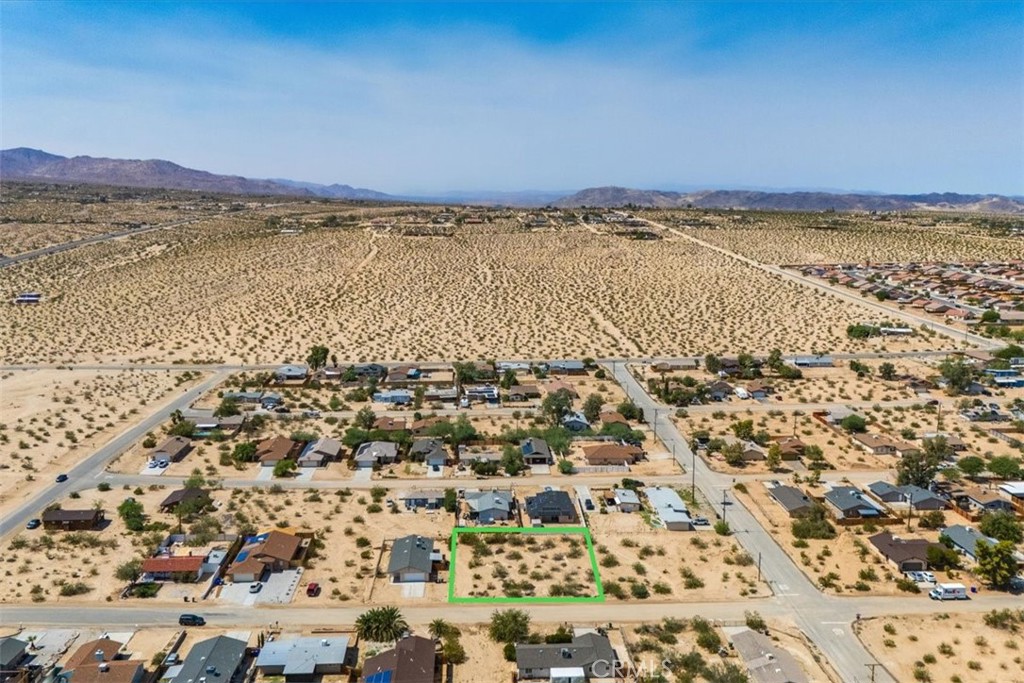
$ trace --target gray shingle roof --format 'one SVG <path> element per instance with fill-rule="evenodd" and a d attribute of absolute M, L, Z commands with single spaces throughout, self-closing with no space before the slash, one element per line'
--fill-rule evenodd
<path fill-rule="evenodd" d="M 569 494 L 564 491 L 544 491 L 526 499 L 526 509 L 528 516 L 532 519 L 538 519 L 568 517 L 576 518 L 575 508 Z"/>
<path fill-rule="evenodd" d="M 226 636 L 218 636 L 195 644 L 184 661 L 179 672 L 173 679 L 173 683 L 197 683 L 199 679 L 205 677 L 209 680 L 228 681 L 234 674 L 244 659 L 247 644 L 240 640 Z M 215 672 L 208 675 L 207 671 L 212 667 Z"/>
<path fill-rule="evenodd" d="M 511 511 L 512 493 L 509 491 L 467 491 L 464 495 L 467 504 L 471 510 L 478 513 L 487 510 L 496 510 L 506 512 Z"/>
<path fill-rule="evenodd" d="M 785 485 L 781 485 L 770 489 L 770 495 L 785 509 L 790 512 L 812 507 L 813 502 L 804 492 L 797 488 Z"/>
<path fill-rule="evenodd" d="M 580 667 L 586 669 L 595 668 L 586 672 L 589 677 L 600 678 L 607 675 L 616 659 L 616 655 L 607 637 L 592 633 L 574 637 L 571 643 L 559 644 L 516 644 L 516 661 L 518 669 L 546 669 L 572 667 Z"/>
<path fill-rule="evenodd" d="M 397 539 L 393 545 L 388 565 L 388 574 L 409 570 L 413 570 L 428 573 L 432 570 L 432 563 L 430 558 L 434 545 L 433 539 L 417 535 L 411 535 Z"/>

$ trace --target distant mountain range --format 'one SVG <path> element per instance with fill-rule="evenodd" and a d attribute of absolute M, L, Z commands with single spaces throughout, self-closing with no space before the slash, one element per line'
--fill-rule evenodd
<path fill-rule="evenodd" d="M 30 148 L 0 149 L 0 179 L 192 190 L 229 194 L 256 195 L 282 195 L 370 201 L 415 201 L 460 204 L 575 207 L 605 208 L 627 206 L 666 208 L 681 207 L 803 211 L 882 211 L 923 209 L 1024 214 L 1024 198 L 995 195 L 964 195 L 952 193 L 911 195 L 860 193 L 834 193 L 819 191 L 782 192 L 743 190 L 711 190 L 688 192 L 642 190 L 611 186 L 585 189 L 568 196 L 563 192 L 539 191 L 504 192 L 456 191 L 421 197 L 397 196 L 342 184 L 327 185 L 283 179 L 254 179 L 190 169 L 166 160 L 130 160 L 79 156 L 70 158 Z"/>
<path fill-rule="evenodd" d="M 758 210 L 815 211 L 884 211 L 921 209 L 1008 213 L 1024 213 L 1024 203 L 1020 199 L 998 195 L 967 195 L 952 193 L 936 193 L 913 195 L 875 194 L 836 194 L 824 192 L 782 192 L 715 190 L 684 193 L 634 189 L 610 186 L 586 189 L 558 200 L 553 204 L 558 207 L 569 208 L 586 206 L 606 208 L 630 205 L 657 208 L 675 208 L 691 206 L 698 208 L 726 208 Z"/>

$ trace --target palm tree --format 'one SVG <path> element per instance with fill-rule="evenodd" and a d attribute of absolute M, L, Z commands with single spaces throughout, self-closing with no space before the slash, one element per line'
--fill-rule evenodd
<path fill-rule="evenodd" d="M 439 618 L 432 621 L 429 626 L 428 630 L 432 638 L 439 640 L 443 639 L 450 631 L 452 627 L 448 622 L 441 618 Z"/>
<path fill-rule="evenodd" d="M 408 625 L 398 608 L 393 606 L 387 606 L 368 610 L 359 616 L 356 621 L 356 631 L 360 639 L 372 642 L 381 642 L 396 641 L 408 629 Z"/>

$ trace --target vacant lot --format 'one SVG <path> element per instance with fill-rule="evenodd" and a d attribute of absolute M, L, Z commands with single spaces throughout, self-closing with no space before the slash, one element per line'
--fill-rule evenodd
<path fill-rule="evenodd" d="M 583 227 L 533 232 L 510 220 L 453 230 L 451 237 L 407 237 L 371 229 L 310 229 L 298 234 L 280 234 L 265 215 L 214 217 L 199 224 L 75 250 L 4 270 L 0 282 L 4 291 L 39 290 L 50 298 L 42 306 L 18 307 L 3 321 L 3 352 L 10 360 L 215 360 L 273 363 L 303 359 L 312 344 L 324 343 L 343 361 L 507 357 L 595 357 L 723 353 L 779 347 L 786 351 L 863 349 L 866 344 L 845 339 L 846 325 L 872 317 L 868 311 L 763 272 L 678 237 L 648 243 L 594 234 Z"/>
<path fill-rule="evenodd" d="M 515 598 L 548 597 L 597 597 L 597 587 L 585 538 L 582 533 L 463 533 L 459 535 L 456 563 L 454 597 L 492 597 Z"/>
<path fill-rule="evenodd" d="M 1017 614 L 1004 621 L 994 621 L 989 615 L 943 614 L 927 616 L 883 617 L 858 622 L 855 626 L 858 635 L 874 656 L 900 680 L 937 681 L 958 681 L 974 683 L 1024 683 L 1024 659 L 1021 654 L 1024 614 Z"/>

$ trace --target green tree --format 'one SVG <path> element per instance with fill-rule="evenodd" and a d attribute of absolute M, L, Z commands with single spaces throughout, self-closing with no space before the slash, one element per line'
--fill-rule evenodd
<path fill-rule="evenodd" d="M 573 463 L 569 460 L 564 458 L 559 460 L 558 465 L 558 469 L 561 474 L 565 475 L 569 475 L 573 473 L 574 467 Z"/>
<path fill-rule="evenodd" d="M 541 411 L 547 417 L 548 421 L 551 425 L 559 425 L 564 416 L 572 409 L 572 398 L 568 390 L 561 389 L 545 396 L 541 404 Z"/>
<path fill-rule="evenodd" d="M 202 489 L 208 484 L 201 470 L 197 468 L 194 468 L 189 477 L 186 478 L 183 483 L 183 488 L 188 489 Z"/>
<path fill-rule="evenodd" d="M 928 546 L 927 552 L 927 560 L 930 568 L 941 571 L 960 568 L 960 558 L 958 553 L 954 550 L 940 544 Z"/>
<path fill-rule="evenodd" d="M 896 369 L 893 363 L 889 362 L 884 362 L 879 367 L 879 374 L 882 379 L 888 381 L 896 380 Z"/>
<path fill-rule="evenodd" d="M 604 400 L 600 395 L 595 393 L 588 396 L 583 405 L 582 412 L 589 423 L 593 425 L 599 421 L 602 408 L 604 404 Z"/>
<path fill-rule="evenodd" d="M 476 429 L 465 414 L 460 414 L 456 420 L 451 424 L 450 443 L 457 449 L 460 444 L 464 444 L 477 438 L 478 434 Z"/>
<path fill-rule="evenodd" d="M 397 641 L 409 628 L 406 621 L 397 607 L 389 606 L 369 609 L 358 617 L 355 625 L 357 634 L 360 640 L 380 643 Z"/>
<path fill-rule="evenodd" d="M 504 610 L 498 610 L 492 613 L 488 631 L 490 639 L 499 643 L 516 643 L 525 641 L 529 637 L 530 617 L 527 612 L 517 609 L 508 609 Z"/>
<path fill-rule="evenodd" d="M 349 448 L 355 448 L 370 440 L 370 431 L 358 427 L 352 426 L 347 429 L 342 438 L 342 444 Z"/>
<path fill-rule="evenodd" d="M 778 442 L 773 442 L 768 448 L 766 456 L 766 464 L 771 471 L 776 471 L 781 466 L 782 458 L 781 448 Z"/>
<path fill-rule="evenodd" d="M 767 358 L 766 363 L 767 367 L 778 374 L 780 368 L 784 367 L 784 363 L 782 353 L 780 349 L 774 347 L 770 352 Z"/>
<path fill-rule="evenodd" d="M 501 461 L 501 465 L 505 472 L 512 476 L 517 475 L 526 468 L 525 462 L 521 450 L 512 444 L 506 444 L 503 449 L 503 453 Z"/>
<path fill-rule="evenodd" d="M 142 562 L 141 558 L 135 558 L 118 565 L 115 571 L 115 576 L 118 580 L 128 582 L 134 582 L 141 572 Z"/>
<path fill-rule="evenodd" d="M 373 410 L 368 406 L 364 406 L 357 413 L 354 419 L 354 423 L 363 429 L 368 430 L 372 429 L 376 420 L 376 416 Z"/>
<path fill-rule="evenodd" d="M 924 440 L 922 448 L 906 451 L 897 464 L 897 484 L 902 485 L 913 485 L 926 488 L 936 475 L 939 465 L 952 451 L 944 437 L 941 436 Z"/>
<path fill-rule="evenodd" d="M 241 410 L 236 399 L 229 397 L 224 397 L 214 412 L 214 416 L 219 418 L 224 417 L 233 416 L 241 414 Z"/>
<path fill-rule="evenodd" d="M 1021 466 L 1019 460 L 1009 456 L 998 456 L 993 458 L 988 462 L 987 467 L 988 471 L 998 479 L 1007 480 L 1017 479 L 1021 477 Z"/>
<path fill-rule="evenodd" d="M 503 372 L 500 382 L 501 388 L 507 390 L 519 384 L 516 372 L 512 369 L 508 369 Z"/>
<path fill-rule="evenodd" d="M 273 476 L 278 478 L 290 476 L 297 466 L 295 461 L 287 458 L 279 461 L 275 464 L 273 471 Z"/>
<path fill-rule="evenodd" d="M 980 539 L 976 546 L 975 553 L 977 561 L 975 572 L 987 582 L 991 587 L 999 589 L 1007 587 L 1017 571 L 1016 561 L 1014 557 L 1015 547 L 1013 543 L 1008 541 L 1001 541 L 993 545 Z"/>
<path fill-rule="evenodd" d="M 1021 543 L 1024 539 L 1024 531 L 1013 513 L 1006 511 L 985 514 L 981 520 L 979 526 L 981 533 L 1001 541 L 1009 541 L 1013 543 Z"/>
<path fill-rule="evenodd" d="M 232 459 L 236 462 L 253 462 L 256 458 L 257 444 L 253 442 L 244 442 L 236 444 L 232 452 Z"/>
<path fill-rule="evenodd" d="M 1001 315 L 999 311 L 992 309 L 983 312 L 980 319 L 982 323 L 991 324 L 997 323 L 1001 320 Z"/>
<path fill-rule="evenodd" d="M 731 430 L 737 438 L 747 441 L 753 440 L 754 434 L 754 425 L 752 420 L 743 420 L 733 423 L 730 427 Z"/>
<path fill-rule="evenodd" d="M 457 511 L 457 493 L 455 489 L 451 488 L 444 489 L 444 496 L 443 505 L 446 512 L 453 513 Z"/>
<path fill-rule="evenodd" d="M 447 637 L 458 630 L 448 622 L 442 618 L 436 618 L 428 625 L 428 632 L 433 639 L 440 640 Z"/>
<path fill-rule="evenodd" d="M 819 539 L 828 540 L 834 538 L 836 534 L 835 529 L 828 520 L 828 515 L 823 505 L 815 504 L 807 514 L 793 521 L 792 526 L 793 535 L 799 539 Z"/>
<path fill-rule="evenodd" d="M 643 419 L 643 412 L 630 398 L 618 404 L 617 410 L 626 420 L 633 421 L 639 421 Z"/>
<path fill-rule="evenodd" d="M 127 498 L 117 507 L 118 513 L 126 527 L 131 531 L 142 531 L 145 525 L 145 517 L 143 505 L 133 498 Z"/>
<path fill-rule="evenodd" d="M 848 432 L 853 433 L 861 433 L 865 432 L 867 428 L 867 424 L 865 419 L 859 415 L 852 414 L 843 418 L 840 423 L 841 427 Z"/>
<path fill-rule="evenodd" d="M 745 465 L 745 461 L 743 455 L 744 450 L 742 444 L 734 442 L 723 447 L 721 451 L 726 463 L 734 467 L 741 467 Z"/>
<path fill-rule="evenodd" d="M 315 371 L 326 366 L 328 358 L 330 354 L 329 350 L 326 346 L 316 345 L 310 348 L 306 361 L 311 370 Z"/>
<path fill-rule="evenodd" d="M 709 353 L 704 357 L 704 366 L 707 371 L 712 374 L 716 374 L 721 371 L 722 365 L 719 357 Z"/>
<path fill-rule="evenodd" d="M 975 456 L 967 456 L 962 458 L 957 462 L 957 466 L 962 473 L 968 477 L 973 479 L 979 476 L 985 470 L 986 464 L 982 458 Z"/>
<path fill-rule="evenodd" d="M 182 436 L 190 439 L 195 433 L 196 426 L 194 422 L 186 420 L 183 420 L 175 424 L 168 430 L 168 434 L 172 436 Z"/>
<path fill-rule="evenodd" d="M 939 371 L 941 375 L 947 382 L 947 392 L 951 395 L 956 395 L 964 392 L 969 388 L 974 378 L 973 369 L 960 358 L 947 357 L 939 364 Z"/>

